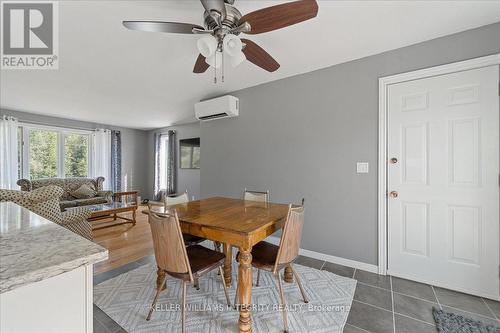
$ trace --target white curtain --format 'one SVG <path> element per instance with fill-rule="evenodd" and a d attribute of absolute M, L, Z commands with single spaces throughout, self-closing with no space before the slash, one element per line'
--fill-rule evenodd
<path fill-rule="evenodd" d="M 18 176 L 18 139 L 17 135 L 18 125 L 18 121 L 14 117 L 2 116 L 0 118 L 0 189 L 18 189 L 18 185 L 16 184 Z"/>
<path fill-rule="evenodd" d="M 101 176 L 105 178 L 103 185 L 103 190 L 111 190 L 112 179 L 111 170 L 111 160 L 112 156 L 111 151 L 111 131 L 106 129 L 96 129 L 93 135 L 93 164 L 92 171 L 93 177 L 97 177 Z"/>

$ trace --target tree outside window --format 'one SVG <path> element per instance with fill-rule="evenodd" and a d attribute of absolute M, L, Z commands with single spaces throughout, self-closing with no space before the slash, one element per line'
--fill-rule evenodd
<path fill-rule="evenodd" d="M 65 177 L 88 177 L 90 174 L 89 167 L 91 163 L 91 137 L 89 132 L 75 130 L 22 125 L 18 128 L 18 166 L 19 164 L 18 174 L 19 178 L 28 177 L 33 180 L 42 178 Z"/>
<path fill-rule="evenodd" d="M 89 137 L 88 135 L 74 134 L 66 134 L 64 138 L 65 177 L 87 177 L 88 173 L 88 155 Z"/>
<path fill-rule="evenodd" d="M 45 130 L 41 129 L 31 129 L 29 132 L 30 162 L 29 160 L 30 179 L 48 178 L 57 177 L 58 173 L 57 162 L 57 136 L 58 136 L 56 131 Z"/>

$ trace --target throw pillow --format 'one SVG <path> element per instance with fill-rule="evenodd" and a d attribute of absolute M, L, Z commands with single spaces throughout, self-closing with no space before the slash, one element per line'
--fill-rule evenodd
<path fill-rule="evenodd" d="M 72 196 L 78 199 L 87 199 L 95 196 L 97 192 L 91 186 L 87 184 L 83 184 L 78 188 L 70 193 L 71 195 Z"/>

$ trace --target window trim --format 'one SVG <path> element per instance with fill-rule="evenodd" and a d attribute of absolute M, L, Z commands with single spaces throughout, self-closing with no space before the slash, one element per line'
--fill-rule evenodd
<path fill-rule="evenodd" d="M 30 130 L 43 130 L 52 131 L 57 133 L 57 178 L 66 178 L 65 173 L 65 165 L 64 142 L 66 134 L 73 134 L 88 135 L 87 168 L 87 177 L 91 177 L 93 172 L 92 168 L 93 152 L 93 131 L 91 130 L 74 129 L 70 128 L 55 126 L 44 125 L 25 123 L 20 122 L 18 126 L 22 128 L 22 134 L 23 140 L 22 145 L 22 178 L 30 179 L 30 151 L 29 136 Z"/>

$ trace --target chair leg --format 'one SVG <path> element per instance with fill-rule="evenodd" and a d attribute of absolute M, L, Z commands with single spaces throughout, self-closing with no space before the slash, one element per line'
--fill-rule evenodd
<path fill-rule="evenodd" d="M 162 279 L 160 284 L 157 285 L 157 291 L 152 304 L 146 320 L 149 321 L 152 315 L 152 313 L 156 304 L 158 298 L 166 281 L 167 277 L 167 275 L 165 274 Z"/>
<path fill-rule="evenodd" d="M 199 290 L 200 289 L 199 285 L 199 281 L 198 277 L 194 277 L 194 281 L 193 286 L 197 289 L 195 290 Z"/>
<path fill-rule="evenodd" d="M 182 333 L 185 333 L 185 319 L 186 315 L 185 311 L 186 305 L 186 281 L 183 281 L 182 300 L 182 307 L 181 312 L 182 310 Z"/>
<path fill-rule="evenodd" d="M 290 268 L 292 271 L 293 275 L 294 275 L 298 285 L 304 301 L 304 303 L 308 303 L 309 302 L 307 298 L 304 290 L 300 279 L 298 275 L 292 265 L 293 264 L 289 264 Z"/>
<path fill-rule="evenodd" d="M 284 333 L 288 333 L 288 324 L 287 315 L 285 298 L 283 290 L 279 272 L 275 275 L 278 282 L 278 284 L 281 300 L 280 304 L 282 308 L 282 312 L 284 325 Z"/>
<path fill-rule="evenodd" d="M 226 300 L 228 304 L 229 307 L 231 307 L 230 297 L 229 296 L 225 279 L 223 271 L 222 266 L 219 267 L 220 276 L 221 276 L 224 289 Z"/>
<path fill-rule="evenodd" d="M 261 273 L 260 269 L 257 269 L 257 276 L 256 287 L 259 287 L 260 281 L 260 273 Z"/>

